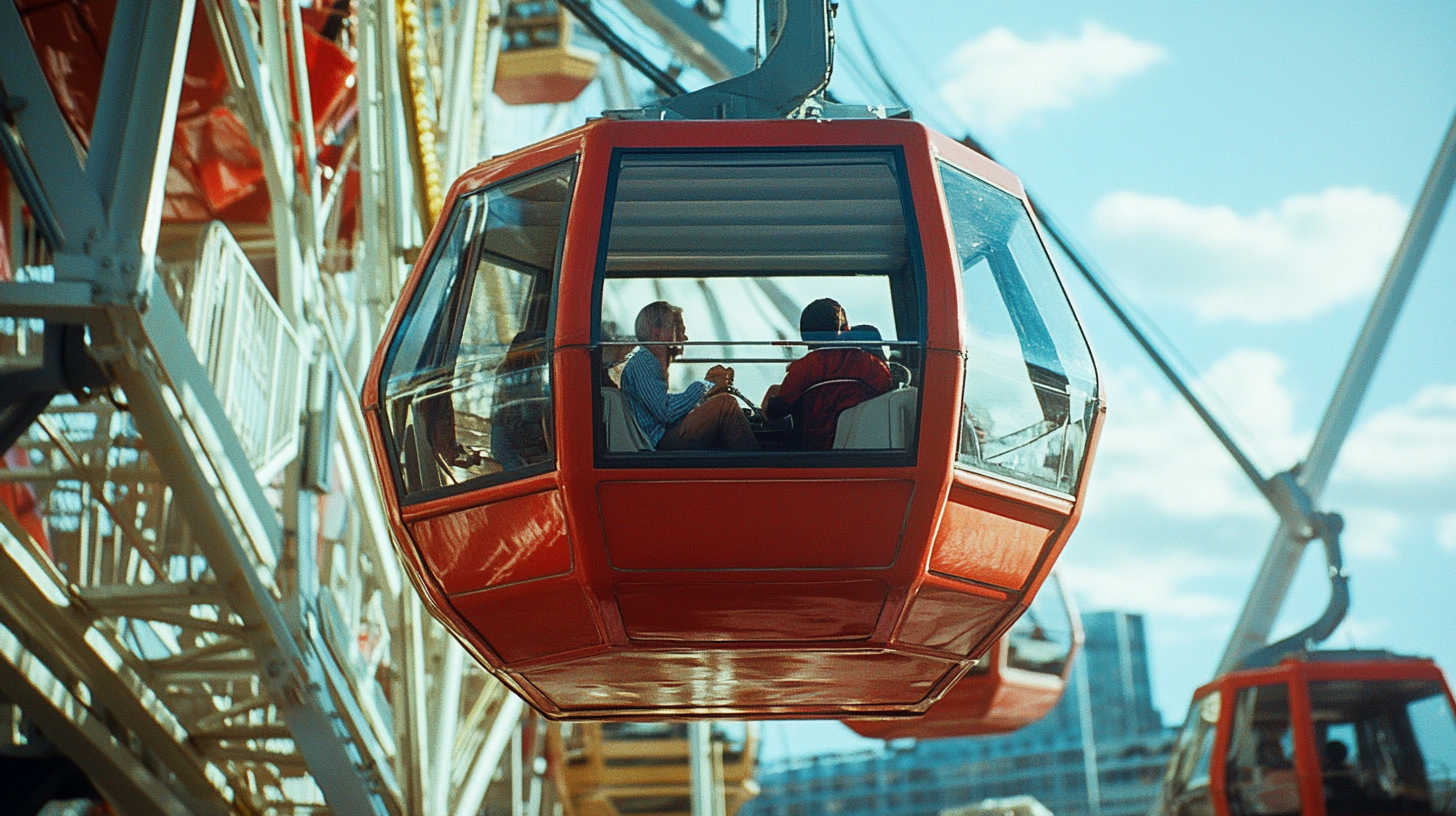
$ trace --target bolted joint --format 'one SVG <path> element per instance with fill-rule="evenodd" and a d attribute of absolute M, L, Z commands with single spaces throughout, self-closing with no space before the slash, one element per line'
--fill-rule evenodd
<path fill-rule="evenodd" d="M 1321 535 L 1317 527 L 1319 514 L 1315 511 L 1312 500 L 1297 479 L 1295 470 L 1288 470 L 1275 475 L 1265 482 L 1263 491 L 1285 525 L 1289 527 L 1293 536 L 1303 544 Z"/>

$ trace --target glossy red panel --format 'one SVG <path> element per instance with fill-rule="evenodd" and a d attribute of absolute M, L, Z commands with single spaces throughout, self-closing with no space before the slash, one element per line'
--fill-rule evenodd
<path fill-rule="evenodd" d="M 1011 589 L 1021 588 L 1033 569 L 1049 537 L 1061 519 L 1043 511 L 1030 510 L 1013 502 L 956 484 L 952 487 L 930 559 L 930 570 L 952 576 Z"/>
<path fill-rule="evenodd" d="M 766 582 L 687 584 L 623 583 L 615 587 L 619 608 L 628 636 L 640 640 L 719 641 L 863 640 L 872 634 L 890 588 L 885 581 L 870 580 L 826 582 Z"/>
<path fill-rule="evenodd" d="M 903 643 L 946 651 L 958 655 L 968 655 L 992 633 L 1013 604 L 1007 597 L 989 597 L 998 593 L 967 585 L 956 586 L 952 582 L 927 578 L 915 595 L 896 640 Z"/>
<path fill-rule="evenodd" d="M 1002 673 L 992 672 L 966 676 L 954 686 L 921 717 L 847 721 L 846 725 L 862 736 L 877 739 L 933 739 L 1009 733 L 1027 725 L 1046 715 L 1060 700 L 1065 685 L 1062 678 L 1008 668 Z"/>
<path fill-rule="evenodd" d="M 914 483 L 908 480 L 838 480 L 760 481 L 696 480 L 672 482 L 603 482 L 597 487 L 609 560 L 616 569 L 655 570 L 857 568 L 890 566 L 897 554 Z"/>
<path fill-rule="evenodd" d="M 526 678 L 550 698 L 567 702 L 581 717 L 596 709 L 604 712 L 673 708 L 750 709 L 767 713 L 793 711 L 805 714 L 844 709 L 847 700 L 862 706 L 910 707 L 922 701 L 956 664 L 923 656 L 890 652 L 856 653 L 796 650 L 740 649 L 715 651 L 634 651 L 593 655 L 525 672 Z"/>
<path fill-rule="evenodd" d="M 505 661 L 514 663 L 597 645 L 602 640 L 587 597 L 577 582 L 570 578 L 555 578 L 451 597 L 450 601 L 462 617 L 478 631 L 493 650 Z"/>
<path fill-rule="evenodd" d="M 417 522 L 409 527 L 423 557 L 447 594 L 451 595 L 569 573 L 573 565 L 559 492 L 552 490 L 459 511 Z"/>

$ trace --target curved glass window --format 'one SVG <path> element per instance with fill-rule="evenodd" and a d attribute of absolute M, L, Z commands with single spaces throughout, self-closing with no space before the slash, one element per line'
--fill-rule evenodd
<path fill-rule="evenodd" d="M 1071 614 L 1057 577 L 1054 573 L 1042 587 L 1028 609 L 1012 626 L 1007 634 L 1008 642 L 1007 666 L 1045 674 L 1062 675 L 1074 645 L 1074 632 Z"/>
<path fill-rule="evenodd" d="M 1456 720 L 1441 684 L 1431 680 L 1341 681 L 1311 681 L 1309 690 L 1316 744 L 1319 749 L 1326 814 L 1438 814 L 1456 816 Z"/>
<path fill-rule="evenodd" d="M 897 150 L 828 148 L 776 150 L 623 151 L 617 155 L 610 188 L 598 296 L 599 449 L 605 461 L 730 465 L 735 458 L 779 465 L 905 464 L 913 454 L 919 411 L 919 383 L 923 362 L 923 280 L 902 155 Z"/>
<path fill-rule="evenodd" d="M 964 400 L 958 458 L 959 464 L 1067 493 L 1074 491 L 1087 443 L 1087 432 L 1095 406 L 1096 378 L 1090 353 L 1057 275 L 1021 200 L 942 162 L 942 178 L 961 267 L 966 349 Z"/>
<path fill-rule="evenodd" d="M 1219 692 L 1215 691 L 1195 701 L 1176 743 L 1173 756 L 1165 772 L 1160 792 L 1161 806 L 1158 812 L 1172 816 L 1212 816 L 1215 812 L 1211 798 L 1210 771 L 1215 731 L 1220 715 L 1221 698 Z"/>
<path fill-rule="evenodd" d="M 549 319 L 560 244 L 575 161 L 562 163 L 460 198 L 394 340 L 383 376 L 384 410 L 396 469 L 405 499 L 420 498 L 467 483 L 489 484 L 549 470 L 554 461 L 550 373 Z"/>

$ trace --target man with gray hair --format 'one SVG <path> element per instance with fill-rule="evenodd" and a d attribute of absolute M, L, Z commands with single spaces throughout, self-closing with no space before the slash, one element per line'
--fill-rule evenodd
<path fill-rule="evenodd" d="M 704 380 L 691 383 L 681 392 L 671 393 L 667 387 L 667 372 L 673 360 L 682 353 L 682 343 L 688 340 L 681 308 L 664 301 L 657 301 L 644 307 L 635 320 L 635 333 L 640 344 L 628 359 L 621 373 L 621 387 L 639 427 L 656 450 L 711 450 L 758 451 L 759 447 L 746 418 L 733 396 L 727 393 L 733 379 L 733 370 L 717 364 L 707 371 Z"/>

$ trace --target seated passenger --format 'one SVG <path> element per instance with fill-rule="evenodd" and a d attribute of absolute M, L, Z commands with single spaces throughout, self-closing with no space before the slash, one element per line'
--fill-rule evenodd
<path fill-rule="evenodd" d="M 601 349 L 601 387 L 620 390 L 621 369 L 632 349 L 631 345 L 625 345 L 630 339 L 627 335 L 623 334 L 614 322 L 604 320 L 601 325 L 600 334 L 605 346 Z"/>
<path fill-rule="evenodd" d="M 1328 813 L 1353 813 L 1370 812 L 1370 802 L 1354 770 L 1347 761 L 1351 750 L 1343 741 L 1331 740 L 1324 745 L 1322 760 L 1323 789 Z"/>
<path fill-rule="evenodd" d="M 621 374 L 621 389 L 631 407 L 633 416 L 646 438 L 659 451 L 719 449 L 756 452 L 759 446 L 746 417 L 734 397 L 726 392 L 732 382 L 733 370 L 717 364 L 709 369 L 704 380 L 691 383 L 682 392 L 670 393 L 667 387 L 667 373 L 672 362 L 681 352 L 681 343 L 687 340 L 681 308 L 659 300 L 644 307 L 637 316 L 635 328 L 639 345 L 627 360 Z"/>
<path fill-rule="evenodd" d="M 839 340 L 870 341 L 865 345 L 860 346 L 863 350 L 882 360 L 888 360 L 881 342 L 883 338 L 878 328 L 870 324 L 859 324 L 851 327 L 840 335 Z"/>
<path fill-rule="evenodd" d="M 804 357 L 791 363 L 782 384 L 769 387 L 762 406 L 770 420 L 793 414 L 801 446 L 804 450 L 828 450 L 833 447 L 839 414 L 855 405 L 890 391 L 895 386 L 887 362 L 859 347 L 813 347 L 811 351 Z M 836 339 L 850 327 L 845 312 L 835 300 L 824 298 L 811 303 L 802 312 L 800 322 L 801 335 L 805 340 Z"/>
<path fill-rule="evenodd" d="M 491 456 L 507 471 L 548 461 L 552 458 L 550 404 L 545 386 L 546 344 L 544 331 L 528 330 L 518 333 L 513 339 L 504 360 L 496 370 L 497 377 L 491 420 Z"/>

